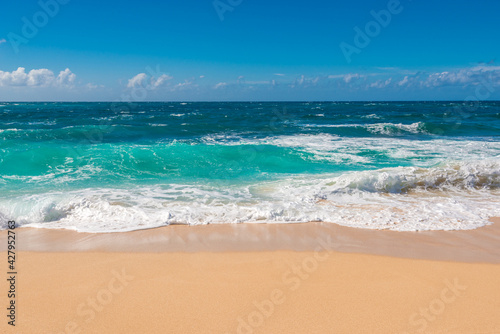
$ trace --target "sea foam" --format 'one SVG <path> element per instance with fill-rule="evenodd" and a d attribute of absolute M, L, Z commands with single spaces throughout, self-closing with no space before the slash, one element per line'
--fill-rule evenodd
<path fill-rule="evenodd" d="M 299 175 L 278 180 L 227 187 L 216 183 L 204 186 L 192 184 L 169 184 L 129 189 L 89 189 L 65 193 L 54 192 L 11 198 L 0 202 L 0 217 L 16 216 L 18 224 L 32 227 L 65 228 L 88 232 L 101 232 L 124 231 L 162 226 L 174 223 L 194 225 L 202 224 L 245 223 L 286 223 L 316 221 L 332 222 L 347 226 L 376 229 L 409 230 L 435 230 L 470 229 L 489 224 L 488 218 L 500 215 L 500 160 L 491 159 L 486 161 L 449 163 L 430 168 L 401 167 L 326 176 L 309 176 Z"/>

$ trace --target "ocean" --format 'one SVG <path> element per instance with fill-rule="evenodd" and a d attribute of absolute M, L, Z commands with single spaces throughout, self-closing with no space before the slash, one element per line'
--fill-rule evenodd
<path fill-rule="evenodd" d="M 9 220 L 15 220 L 18 226 L 75 230 L 85 232 L 104 232 L 127 231 L 175 224 L 290 223 L 317 221 L 331 222 L 352 227 L 403 231 L 472 229 L 489 224 L 489 217 L 500 215 L 500 102 L 464 103 L 460 102 L 241 102 L 135 103 L 0 103 L 0 228 L 5 229 Z"/>

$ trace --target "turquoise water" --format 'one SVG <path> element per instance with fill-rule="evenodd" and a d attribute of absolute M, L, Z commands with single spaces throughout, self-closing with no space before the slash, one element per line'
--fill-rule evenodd
<path fill-rule="evenodd" d="M 54 228 L 65 228 L 94 232 L 121 231 L 166 225 L 171 223 L 202 224 L 212 223 L 332 221 L 349 226 L 403 230 L 473 228 L 487 224 L 489 216 L 500 215 L 498 201 L 500 181 L 500 103 L 426 102 L 335 103 L 331 102 L 289 103 L 0 103 L 0 221 L 3 227 L 8 219 L 15 219 L 19 225 Z"/>

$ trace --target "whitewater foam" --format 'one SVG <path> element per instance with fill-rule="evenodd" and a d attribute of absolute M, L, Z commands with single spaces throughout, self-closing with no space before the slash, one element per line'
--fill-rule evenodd
<path fill-rule="evenodd" d="M 367 130 L 369 133 L 382 135 L 393 136 L 408 134 L 430 134 L 425 128 L 425 123 L 421 122 L 416 122 L 411 124 L 395 123 L 384 123 L 362 124 L 347 123 L 343 124 L 303 124 L 304 127 L 321 128 L 358 128 Z M 374 114 L 371 115 L 363 116 L 363 118 L 379 118 Z"/>
<path fill-rule="evenodd" d="M 236 135 L 228 135 L 220 134 L 203 137 L 201 142 L 210 145 L 227 145 L 231 146 L 244 145 L 272 145 L 280 147 L 286 147 L 313 154 L 315 159 L 348 164 L 371 163 L 376 159 L 372 154 L 362 154 L 364 153 L 377 151 L 379 155 L 385 155 L 389 158 L 396 159 L 407 159 L 419 167 L 430 167 L 438 163 L 445 162 L 450 159 L 468 161 L 466 160 L 484 159 L 494 157 L 500 157 L 500 142 L 496 141 L 474 140 L 462 140 L 458 138 L 421 140 L 417 141 L 401 138 L 351 138 L 328 134 L 316 134 L 286 135 L 251 139 Z"/>
<path fill-rule="evenodd" d="M 430 168 L 401 167 L 334 175 L 288 177 L 284 179 L 229 187 L 214 183 L 210 185 L 170 184 L 123 189 L 101 188 L 67 192 L 52 192 L 0 200 L 0 216 L 7 217 L 15 216 L 20 225 L 35 227 L 64 228 L 87 232 L 102 232 L 125 231 L 162 226 L 174 223 L 192 225 L 218 223 L 251 223 L 262 222 L 285 223 L 317 221 L 334 222 L 345 226 L 405 231 L 410 230 L 438 230 L 471 229 L 489 224 L 488 218 L 500 215 L 500 159 L 487 161 L 450 163 Z M 2 221 L 4 228 L 7 221 Z"/>
<path fill-rule="evenodd" d="M 393 123 L 385 123 L 369 124 L 365 125 L 368 131 L 375 134 L 390 135 L 403 134 L 406 132 L 416 134 L 420 133 L 421 134 L 428 134 L 430 133 L 424 129 L 424 123 L 420 122 L 416 122 L 411 124 Z"/>

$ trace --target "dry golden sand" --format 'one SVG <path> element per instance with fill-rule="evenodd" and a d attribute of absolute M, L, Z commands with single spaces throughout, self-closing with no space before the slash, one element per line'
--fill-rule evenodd
<path fill-rule="evenodd" d="M 0 325 L 0 333 L 438 333 L 471 334 L 500 333 L 500 259 L 498 247 L 500 219 L 495 224 L 473 231 L 403 233 L 350 229 L 331 224 L 253 225 L 190 227 L 179 226 L 120 234 L 80 234 L 75 232 L 26 229 L 18 229 L 16 328 L 7 325 L 7 283 L 2 279 L 0 302 L 5 314 Z M 0 236 L 1 246 L 5 250 L 6 236 L 4 231 Z M 6 251 L 3 269 L 7 271 Z"/>

